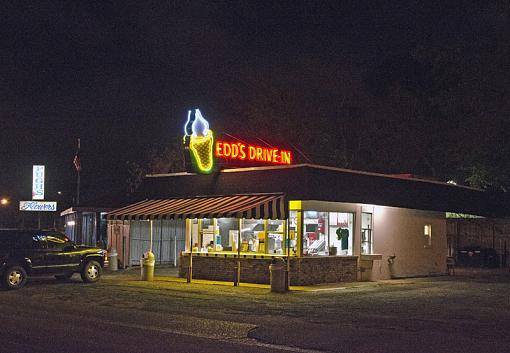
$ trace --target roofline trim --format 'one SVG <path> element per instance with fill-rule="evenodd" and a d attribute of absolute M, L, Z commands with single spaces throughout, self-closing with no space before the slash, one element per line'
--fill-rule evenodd
<path fill-rule="evenodd" d="M 319 169 L 333 171 L 362 175 L 373 176 L 393 179 L 414 181 L 418 182 L 434 184 L 460 188 L 471 190 L 484 192 L 484 190 L 477 188 L 461 185 L 456 185 L 444 182 L 431 180 L 427 180 L 415 178 L 410 178 L 394 175 L 370 172 L 334 167 L 307 163 L 301 163 L 303 164 L 285 165 L 271 166 L 249 167 L 237 168 L 223 169 L 218 172 L 223 173 L 228 173 L 245 172 L 269 170 L 288 169 L 300 168 L 307 167 L 315 169 Z M 151 178 L 183 176 L 201 175 L 196 173 L 182 172 L 175 173 L 155 174 L 148 174 L 144 177 Z"/>

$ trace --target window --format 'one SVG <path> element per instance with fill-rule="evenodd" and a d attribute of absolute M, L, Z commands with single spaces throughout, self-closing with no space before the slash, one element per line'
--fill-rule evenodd
<path fill-rule="evenodd" d="M 215 230 L 214 223 L 213 219 L 201 219 L 201 228 L 200 226 L 201 234 L 201 245 L 203 249 L 207 249 L 209 251 L 215 250 L 215 244 L 216 246 L 215 237 Z"/>
<path fill-rule="evenodd" d="M 221 251 L 237 251 L 236 245 L 238 240 L 239 226 L 239 220 L 235 218 L 218 218 L 217 223 L 216 250 Z"/>
<path fill-rule="evenodd" d="M 240 252 L 254 252 L 265 253 L 265 233 L 264 220 L 262 219 L 254 220 L 256 219 L 243 219 L 241 225 L 241 237 Z"/>
<path fill-rule="evenodd" d="M 354 217 L 352 213 L 347 213 L 329 212 L 329 251 L 330 255 L 352 255 L 353 241 L 353 221 Z"/>
<path fill-rule="evenodd" d="M 303 256 L 324 255 L 328 255 L 328 240 L 327 236 L 328 232 L 328 212 L 306 211 L 305 210 L 304 215 L 303 248 Z"/>
<path fill-rule="evenodd" d="M 192 219 L 191 222 L 191 230 L 192 251 L 196 252 L 199 251 L 207 251 L 207 247 L 212 247 L 214 242 L 214 224 L 212 219 Z"/>
<path fill-rule="evenodd" d="M 432 229 L 431 231 L 432 226 L 429 224 L 424 226 L 424 248 L 430 248 L 432 245 Z"/>
<path fill-rule="evenodd" d="M 226 218 L 215 218 L 213 219 L 194 219 L 190 220 L 190 227 L 192 251 L 206 253 L 212 252 L 235 253 L 239 251 L 243 253 L 247 253 L 277 255 L 286 255 L 285 232 L 286 222 L 281 220 L 248 219 Z M 295 246 L 296 242 L 296 238 L 294 238 L 293 245 Z M 295 255 L 295 252 L 290 254 Z"/>
<path fill-rule="evenodd" d="M 372 214 L 368 213 L 362 212 L 361 217 L 361 254 L 373 254 L 373 249 L 372 218 Z"/>
<path fill-rule="evenodd" d="M 191 232 L 191 236 L 192 252 L 196 252 L 200 251 L 202 247 L 199 243 L 199 220 L 197 219 L 192 219 L 190 223 Z"/>
<path fill-rule="evenodd" d="M 290 211 L 289 212 L 289 222 L 288 226 L 289 228 L 289 245 L 288 243 L 289 249 L 289 253 L 292 257 L 293 256 L 297 255 L 298 231 L 298 227 L 299 221 L 298 212 L 300 213 L 301 211 L 292 210 Z"/>
<path fill-rule="evenodd" d="M 46 235 L 40 234 L 33 234 L 32 239 L 32 247 L 35 249 L 47 249 L 47 239 Z"/>
<path fill-rule="evenodd" d="M 330 212 L 304 211 L 303 253 L 304 256 L 325 255 L 352 255 L 353 237 L 353 222 L 354 216 L 352 213 Z"/>
<path fill-rule="evenodd" d="M 280 255 L 284 254 L 284 248 L 285 248 L 284 244 L 285 238 L 284 225 L 284 221 L 280 220 L 268 220 L 266 225 L 267 237 L 266 236 L 267 242 L 267 253 L 272 254 L 280 254 Z"/>
<path fill-rule="evenodd" d="M 69 239 L 66 237 L 60 234 L 55 233 L 53 234 L 47 234 L 46 238 L 48 249 L 52 249 L 63 250 L 64 247 L 70 244 Z"/>

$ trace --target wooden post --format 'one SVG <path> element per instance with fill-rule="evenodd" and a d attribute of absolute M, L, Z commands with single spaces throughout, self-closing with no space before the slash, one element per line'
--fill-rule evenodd
<path fill-rule="evenodd" d="M 192 281 L 192 261 L 193 241 L 193 233 L 192 235 L 193 229 L 193 224 L 191 224 L 189 228 L 190 230 L 189 234 L 190 238 L 190 248 L 189 259 L 188 270 L 187 283 L 191 283 Z M 189 226 L 189 222 L 192 220 L 186 219 L 186 222 Z"/>
<path fill-rule="evenodd" d="M 240 217 L 238 220 L 238 233 L 237 248 L 238 254 L 236 274 L 237 273 L 234 283 L 234 286 L 239 286 L 240 282 L 241 266 L 240 258 L 241 254 L 241 232 L 242 220 Z"/>
<path fill-rule="evenodd" d="M 289 286 L 290 288 L 290 238 L 288 228 L 288 217 L 284 222 L 285 245 L 287 254 L 287 279 L 286 277 L 287 283 L 287 290 Z"/>
<path fill-rule="evenodd" d="M 149 250 L 152 254 L 153 246 L 153 223 L 152 219 L 149 220 L 150 224 L 150 246 Z"/>

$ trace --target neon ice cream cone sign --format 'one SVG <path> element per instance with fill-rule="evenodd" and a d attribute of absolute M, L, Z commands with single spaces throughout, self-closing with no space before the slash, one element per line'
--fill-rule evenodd
<path fill-rule="evenodd" d="M 195 109 L 188 112 L 188 119 L 185 126 L 184 144 L 189 147 L 194 163 L 200 172 L 207 174 L 211 172 L 214 166 L 213 153 L 213 145 L 214 139 L 212 131 L 209 128 L 209 124 L 205 118 L 202 115 L 199 109 Z"/>
<path fill-rule="evenodd" d="M 184 146 L 189 149 L 193 163 L 200 173 L 207 174 L 212 173 L 214 166 L 214 157 L 234 161 L 241 161 L 270 164 L 288 165 L 292 164 L 292 152 L 274 147 L 265 147 L 238 142 L 218 141 L 214 141 L 213 133 L 209 128 L 209 123 L 202 115 L 199 109 L 193 109 L 188 112 L 187 122 L 184 127 Z"/>

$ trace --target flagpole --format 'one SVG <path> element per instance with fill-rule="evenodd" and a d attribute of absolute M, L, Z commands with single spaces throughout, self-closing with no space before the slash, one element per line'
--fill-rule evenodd
<path fill-rule="evenodd" d="M 76 206 L 79 206 L 80 200 L 80 176 L 81 164 L 80 167 L 77 167 L 77 182 L 76 201 Z M 80 138 L 78 138 L 78 146 L 77 153 L 79 153 L 80 149 Z M 81 161 L 78 162 L 81 163 Z"/>
<path fill-rule="evenodd" d="M 77 193 L 76 202 L 76 206 L 79 206 L 80 200 L 80 171 L 77 171 Z"/>

